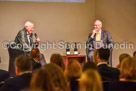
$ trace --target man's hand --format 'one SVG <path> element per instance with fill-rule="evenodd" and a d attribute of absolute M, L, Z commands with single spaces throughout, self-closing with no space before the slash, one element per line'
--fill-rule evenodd
<path fill-rule="evenodd" d="M 40 38 L 39 37 L 36 39 L 36 43 L 39 43 L 40 42 Z"/>
<path fill-rule="evenodd" d="M 90 37 L 94 38 L 95 33 L 96 33 L 98 32 L 94 29 L 92 33 L 92 36 Z"/>

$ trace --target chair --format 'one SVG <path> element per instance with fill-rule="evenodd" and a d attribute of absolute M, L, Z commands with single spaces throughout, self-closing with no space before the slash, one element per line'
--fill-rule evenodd
<path fill-rule="evenodd" d="M 15 72 L 15 68 L 14 63 L 16 58 L 21 55 L 25 55 L 26 57 L 27 53 L 22 50 L 18 49 L 13 49 L 9 47 L 8 46 L 9 59 L 9 69 L 8 70 L 11 77 L 15 77 L 16 76 Z"/>

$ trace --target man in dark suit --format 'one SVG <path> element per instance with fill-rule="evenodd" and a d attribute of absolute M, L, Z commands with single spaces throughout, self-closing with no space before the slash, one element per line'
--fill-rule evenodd
<path fill-rule="evenodd" d="M 4 70 L 0 69 L 0 82 L 4 81 L 10 77 L 9 72 Z"/>
<path fill-rule="evenodd" d="M 15 61 L 15 68 L 16 74 L 17 76 L 13 78 L 11 78 L 5 81 L 5 82 L 2 86 L 0 90 L 1 91 L 20 91 L 21 89 L 28 88 L 30 86 L 31 74 L 32 68 L 32 64 L 31 60 L 22 55 L 23 56 L 19 56 Z"/>
<path fill-rule="evenodd" d="M 38 48 L 33 48 L 30 53 L 30 56 L 32 60 L 33 71 L 34 70 L 41 67 L 41 64 L 39 63 L 40 61 L 40 52 Z"/>
<path fill-rule="evenodd" d="M 100 20 L 96 20 L 94 23 L 94 29 L 92 33 L 90 33 L 88 39 L 86 43 L 87 47 L 86 50 L 87 56 L 87 60 L 93 62 L 93 53 L 95 49 L 98 49 L 102 47 L 109 47 L 112 54 L 113 41 L 111 36 L 109 32 L 105 30 L 102 30 L 102 22 Z M 109 64 L 112 65 L 111 58 L 111 53 L 110 55 Z"/>
<path fill-rule="evenodd" d="M 25 23 L 25 24 L 23 29 L 19 31 L 16 37 L 14 42 L 16 43 L 17 47 L 19 47 L 21 49 L 31 51 L 31 49 L 33 46 L 37 46 L 35 45 L 37 44 L 34 45 L 33 44 L 33 33 L 32 33 L 34 29 L 34 24 L 32 22 L 28 21 Z M 38 43 L 40 42 L 40 40 L 37 36 L 36 41 L 36 43 Z"/>
<path fill-rule="evenodd" d="M 119 74 L 120 74 L 119 70 L 115 68 L 109 67 L 108 62 L 108 61 L 110 54 L 110 50 L 107 48 L 103 49 L 105 48 L 100 48 L 99 50 L 98 48 L 97 58 L 96 56 L 97 61 L 98 65 L 97 63 L 98 69 L 98 70 L 102 78 L 102 81 L 112 81 L 119 80 Z"/>

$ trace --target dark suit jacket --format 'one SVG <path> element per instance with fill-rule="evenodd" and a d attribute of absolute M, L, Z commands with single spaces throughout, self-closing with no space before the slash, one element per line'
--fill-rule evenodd
<path fill-rule="evenodd" d="M 101 32 L 101 40 L 102 40 L 104 45 L 114 44 L 112 43 L 114 43 L 110 34 L 109 31 L 103 30 Z M 94 38 L 90 37 L 92 36 L 92 33 L 90 33 L 88 37 L 88 39 L 86 43 L 88 45 L 92 45 L 88 47 L 87 47 L 86 51 L 88 55 L 88 51 L 89 52 L 95 49 L 93 43 L 93 41 L 96 41 L 96 35 L 95 33 Z"/>
<path fill-rule="evenodd" d="M 120 73 L 118 69 L 107 66 L 107 64 L 102 64 L 98 65 L 98 70 L 102 78 L 102 81 L 110 81 L 119 80 L 119 75 Z"/>
<path fill-rule="evenodd" d="M 37 62 L 33 59 L 32 58 L 32 62 L 33 70 L 34 70 L 41 67 L 41 64 Z"/>
<path fill-rule="evenodd" d="M 71 80 L 70 83 L 70 87 L 71 91 L 78 91 L 79 87 L 79 81 L 73 80 Z"/>
<path fill-rule="evenodd" d="M 9 72 L 4 70 L 1 70 L 0 68 L 0 82 L 3 81 L 4 81 L 10 77 L 9 74 Z"/>
<path fill-rule="evenodd" d="M 30 84 L 31 77 L 31 73 L 24 73 L 24 74 L 17 76 L 13 78 L 11 78 L 6 81 L 5 80 L 5 84 L 3 84 L 0 90 L 1 91 L 20 91 L 21 89 L 30 87 L 29 83 Z"/>
<path fill-rule="evenodd" d="M 17 44 L 25 45 L 29 46 L 29 44 L 27 36 L 27 32 L 25 28 L 21 30 L 20 30 L 17 35 L 14 42 Z M 31 47 L 33 43 L 33 39 L 32 38 L 33 34 L 31 34 L 30 37 L 30 45 Z M 22 49 L 24 48 L 19 48 Z"/>
<path fill-rule="evenodd" d="M 122 81 L 114 81 L 116 82 L 112 82 L 109 87 L 109 91 L 136 91 L 136 82 L 132 82 Z"/>

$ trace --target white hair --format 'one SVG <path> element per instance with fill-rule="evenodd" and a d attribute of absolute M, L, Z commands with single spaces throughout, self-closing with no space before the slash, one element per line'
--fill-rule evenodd
<path fill-rule="evenodd" d="M 97 22 L 102 25 L 102 22 L 99 20 L 94 21 Z"/>
<path fill-rule="evenodd" d="M 33 26 L 35 24 L 31 23 L 33 22 L 27 21 L 24 26 L 24 27 L 29 26 Z"/>

